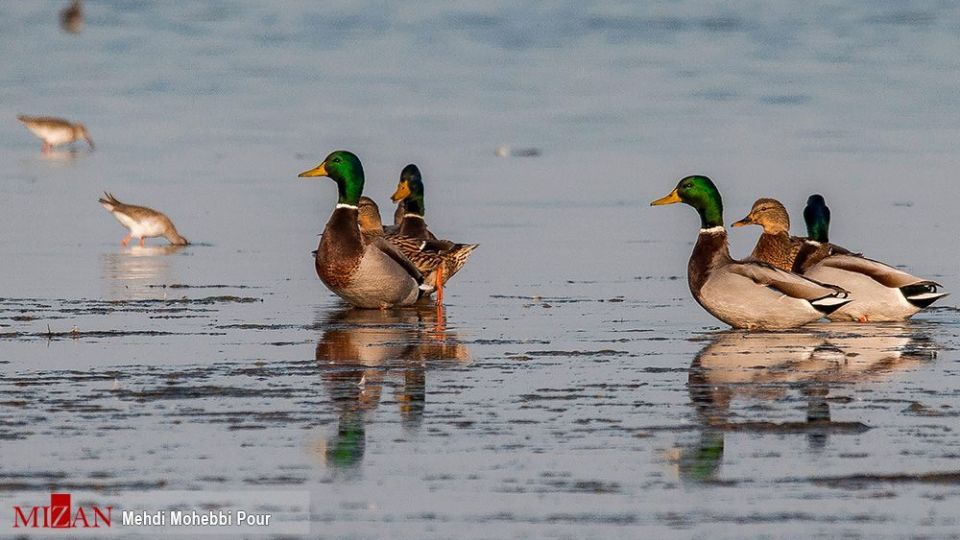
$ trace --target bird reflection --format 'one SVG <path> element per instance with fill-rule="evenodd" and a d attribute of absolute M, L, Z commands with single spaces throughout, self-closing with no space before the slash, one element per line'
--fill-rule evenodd
<path fill-rule="evenodd" d="M 724 434 L 729 431 L 746 431 L 806 434 L 810 450 L 817 451 L 826 446 L 830 433 L 863 429 L 859 423 L 831 422 L 830 391 L 841 386 L 879 379 L 936 359 L 936 346 L 917 323 L 905 322 L 886 325 L 854 325 L 832 324 L 822 330 L 773 333 L 756 333 L 733 331 L 717 334 L 695 357 L 689 369 L 688 389 L 700 426 L 695 441 L 680 446 L 675 458 L 680 477 L 692 481 L 715 481 L 723 457 Z M 788 399 L 793 391 L 807 404 L 805 418 L 794 421 L 738 421 L 735 407 L 736 401 Z M 748 414 L 757 414 L 758 407 L 751 407 Z"/>
<path fill-rule="evenodd" d="M 133 300 L 152 299 L 165 293 L 153 286 L 174 282 L 173 273 L 173 259 L 167 256 L 179 252 L 185 246 L 173 245 L 139 247 L 135 246 L 118 252 L 104 253 L 103 258 L 103 274 L 106 282 L 110 284 L 110 297 L 114 299 Z"/>
<path fill-rule="evenodd" d="M 444 315 L 431 304 L 393 310 L 362 310 L 346 308 L 331 314 L 317 324 L 323 331 L 316 348 L 316 360 L 333 408 L 338 416 L 337 433 L 321 443 L 318 450 L 327 466 L 335 470 L 355 472 L 363 459 L 366 447 L 366 423 L 380 404 L 384 386 L 395 385 L 394 397 L 398 407 L 402 427 L 415 433 L 422 423 L 426 407 L 426 371 L 436 362 L 467 362 L 470 356 L 465 345 L 460 343 L 455 332 L 446 330 Z"/>

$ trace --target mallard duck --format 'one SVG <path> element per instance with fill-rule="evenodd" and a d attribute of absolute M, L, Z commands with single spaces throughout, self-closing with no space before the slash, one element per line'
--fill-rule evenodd
<path fill-rule="evenodd" d="M 123 225 L 129 229 L 130 233 L 121 240 L 122 246 L 127 246 L 130 240 L 135 237 L 139 238 L 141 247 L 144 247 L 145 239 L 162 236 L 166 238 L 171 244 L 181 246 L 189 244 L 187 239 L 180 235 L 172 222 L 165 214 L 150 208 L 122 203 L 109 193 L 105 192 L 104 197 L 99 199 L 99 203 L 112 214 Z"/>
<path fill-rule="evenodd" d="M 92 150 L 94 148 L 94 144 L 83 124 L 73 123 L 61 118 L 49 117 L 34 117 L 20 114 L 17 118 L 35 135 L 43 141 L 41 151 L 48 154 L 55 146 L 70 143 L 84 139 Z"/>
<path fill-rule="evenodd" d="M 429 292 L 432 288 L 423 284 L 423 276 L 398 248 L 381 238 L 364 243 L 358 224 L 358 206 L 364 184 L 363 168 L 358 157 L 349 151 L 334 151 L 316 168 L 298 174 L 300 178 L 328 177 L 336 182 L 338 190 L 338 202 L 322 234 L 315 259 L 316 270 L 323 283 L 333 292 L 356 307 L 382 309 L 398 305 L 409 305 L 415 303 L 424 291 Z"/>
<path fill-rule="evenodd" d="M 761 198 L 754 203 L 748 215 L 744 218 L 733 223 L 731 227 L 739 227 L 751 224 L 761 225 L 763 231 L 749 258 L 769 263 L 783 270 L 791 271 L 795 258 L 803 243 L 803 238 L 791 236 L 789 232 L 790 226 L 789 216 L 784 206 L 777 200 L 770 198 Z"/>
<path fill-rule="evenodd" d="M 394 245 L 413 263 L 423 275 L 425 283 L 433 283 L 437 294 L 437 305 L 443 302 L 443 287 L 449 279 L 463 267 L 472 252 L 480 244 L 460 244 L 445 240 L 416 239 L 397 233 L 385 233 L 378 207 L 374 201 L 367 197 L 361 197 L 358 205 L 360 230 L 365 242 L 369 243 L 380 237 L 385 238 Z"/>
<path fill-rule="evenodd" d="M 829 314 L 830 320 L 850 320 L 864 322 L 876 322 L 905 320 L 949 293 L 938 292 L 939 283 L 920 278 L 830 243 L 828 239 L 830 213 L 822 195 L 816 194 L 809 197 L 804 214 L 809 237 L 801 249 L 794 263 L 794 270 L 812 279 L 825 281 L 836 284 L 849 291 L 855 301 Z"/>
<path fill-rule="evenodd" d="M 736 328 L 789 328 L 812 322 L 850 302 L 844 289 L 823 284 L 759 261 L 736 261 L 730 257 L 726 231 L 723 226 L 721 195 L 712 181 L 704 176 L 689 176 L 682 179 L 671 193 L 660 199 L 650 202 L 652 206 L 679 203 L 686 203 L 698 211 L 702 226 L 688 265 L 688 283 L 693 296 L 701 306 L 718 319 Z"/>
<path fill-rule="evenodd" d="M 409 163 L 402 171 L 397 188 L 391 198 L 394 203 L 401 203 L 404 213 L 397 232 L 405 236 L 422 239 L 436 239 L 435 235 L 428 230 L 425 220 L 424 191 L 421 173 L 417 166 Z"/>

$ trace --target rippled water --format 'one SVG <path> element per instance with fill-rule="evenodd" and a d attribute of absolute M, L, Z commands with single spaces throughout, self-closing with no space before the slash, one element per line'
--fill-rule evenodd
<path fill-rule="evenodd" d="M 821 191 L 833 210 L 833 240 L 958 289 L 958 237 L 953 225 L 960 102 L 955 85 L 960 12 L 954 4 L 929 2 L 821 3 L 680 2 L 424 3 L 144 3 L 88 1 L 81 33 L 65 34 L 56 24 L 61 2 L 0 3 L 0 139 L 0 438 L 3 450 L 0 495 L 17 499 L 56 490 L 92 490 L 115 501 L 132 492 L 309 490 L 313 534 L 332 537 L 588 537 L 882 535 L 951 536 L 960 528 L 957 418 L 959 321 L 953 297 L 902 325 L 820 325 L 781 334 L 730 332 L 694 304 L 683 275 L 698 222 L 690 208 L 647 208 L 687 173 L 708 173 L 724 193 L 728 222 L 744 216 L 757 196 L 777 196 L 798 218 L 807 195 Z M 310 253 L 336 198 L 333 183 L 295 178 L 337 147 L 355 150 L 367 171 L 366 193 L 385 205 L 404 164 L 415 161 L 425 173 L 428 222 L 443 237 L 482 244 L 448 290 L 445 316 L 429 308 L 379 312 L 348 311 L 316 279 Z M 102 191 L 165 211 L 194 244 L 183 249 L 119 247 L 124 230 L 95 202 Z M 47 155 L 14 118 L 19 113 L 58 115 L 85 122 L 99 146 Z M 733 253 L 747 254 L 759 231 L 732 230 Z M 499 145 L 540 149 L 539 157 L 498 158 Z"/>

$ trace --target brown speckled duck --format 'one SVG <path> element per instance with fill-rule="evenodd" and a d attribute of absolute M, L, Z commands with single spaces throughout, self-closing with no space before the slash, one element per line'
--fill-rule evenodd
<path fill-rule="evenodd" d="M 424 276 L 424 282 L 433 284 L 437 292 L 437 305 L 443 302 L 443 287 L 449 279 L 463 267 L 470 255 L 479 245 L 454 243 L 448 240 L 415 239 L 398 233 L 385 232 L 378 207 L 374 201 L 367 197 L 361 197 L 359 203 L 359 227 L 366 243 L 381 237 L 385 238 L 392 244 L 398 247 L 409 260 L 414 263 Z"/>
<path fill-rule="evenodd" d="M 745 218 L 733 223 L 731 227 L 739 227 L 751 224 L 761 225 L 763 231 L 749 258 L 765 262 L 787 271 L 791 271 L 795 259 L 803 243 L 803 238 L 791 236 L 789 232 L 790 224 L 788 212 L 780 202 L 771 198 L 761 198 L 754 203 L 750 212 Z"/>
<path fill-rule="evenodd" d="M 319 166 L 298 175 L 303 178 L 327 176 L 337 183 L 338 202 L 324 229 L 315 258 L 315 266 L 319 277 L 329 289 L 355 307 L 378 309 L 415 303 L 424 291 L 433 290 L 427 285 L 422 290 L 423 276 L 413 263 L 409 261 L 397 247 L 382 238 L 364 242 L 358 224 L 358 206 L 364 184 L 364 175 L 362 165 L 358 157 L 349 151 L 334 151 Z"/>

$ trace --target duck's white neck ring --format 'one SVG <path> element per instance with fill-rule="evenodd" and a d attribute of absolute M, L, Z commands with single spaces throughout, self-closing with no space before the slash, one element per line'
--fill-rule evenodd
<path fill-rule="evenodd" d="M 359 206 L 342 203 L 338 203 L 335 208 L 338 209 L 344 208 L 349 209 L 357 210 Z"/>
<path fill-rule="evenodd" d="M 806 243 L 811 245 L 814 246 L 818 247 L 822 244 L 818 241 L 812 240 L 807 239 L 809 240 L 806 240 Z"/>
<path fill-rule="evenodd" d="M 718 225 L 710 228 L 701 228 L 699 234 L 713 234 L 724 233 L 725 229 L 722 225 Z"/>
<path fill-rule="evenodd" d="M 405 213 L 402 218 L 417 218 L 422 220 L 424 219 L 422 215 L 411 213 Z"/>

